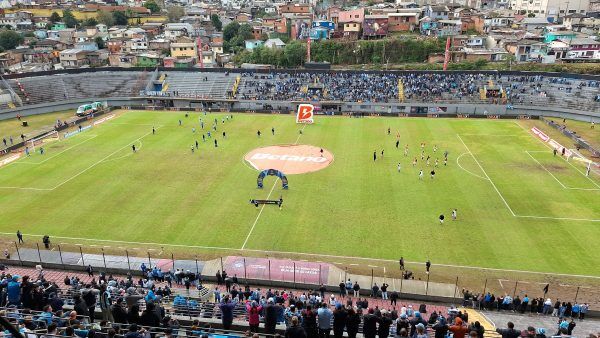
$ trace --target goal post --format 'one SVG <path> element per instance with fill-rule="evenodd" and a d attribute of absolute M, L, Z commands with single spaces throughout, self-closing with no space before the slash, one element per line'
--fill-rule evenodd
<path fill-rule="evenodd" d="M 27 145 L 30 147 L 31 151 L 35 152 L 36 148 L 41 146 L 47 143 L 59 140 L 59 133 L 55 130 L 53 130 L 43 135 L 33 139 L 27 141 Z"/>

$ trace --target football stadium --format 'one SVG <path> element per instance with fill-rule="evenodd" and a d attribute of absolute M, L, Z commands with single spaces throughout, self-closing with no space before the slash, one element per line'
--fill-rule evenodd
<path fill-rule="evenodd" d="M 473 331 L 479 336 L 502 337 L 559 335 L 582 337 L 600 333 L 600 322 L 593 319 L 600 309 L 600 126 L 600 76 L 571 74 L 485 71 L 357 71 L 128 68 L 124 69 L 85 69 L 6 75 L 1 83 L 0 131 L 0 240 L 3 253 L 1 317 L 42 330 L 66 326 L 76 336 L 188 336 L 294 336 L 294 328 L 302 327 L 307 337 L 349 336 L 379 337 L 428 334 L 432 337 L 463 337 Z"/>

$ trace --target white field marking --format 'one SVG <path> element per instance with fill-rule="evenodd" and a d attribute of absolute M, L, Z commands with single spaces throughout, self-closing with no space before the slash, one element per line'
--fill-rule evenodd
<path fill-rule="evenodd" d="M 504 289 L 504 287 L 502 283 L 502 281 L 507 281 L 509 280 L 498 279 L 498 281 L 502 289 Z"/>
<path fill-rule="evenodd" d="M 147 133 L 138 138 L 122 147 L 118 149 L 112 153 L 108 155 L 99 161 L 93 164 L 87 168 L 81 171 L 70 178 L 64 181 L 53 188 L 50 190 L 54 190 L 67 183 L 96 166 L 96 165 L 100 164 L 105 160 L 109 158 L 113 155 L 125 148 L 130 146 L 133 143 L 152 133 L 151 131 Z"/>
<path fill-rule="evenodd" d="M 490 178 L 479 162 L 462 139 L 458 133 L 457 136 L 466 149 L 470 154 L 485 176 L 489 181 L 500 197 L 512 215 L 512 216 L 516 216 L 516 215 L 502 195 L 494 183 Z"/>
<path fill-rule="evenodd" d="M 600 219 L 587 219 L 579 218 L 559 217 L 540 216 L 520 215 L 515 215 L 515 217 L 523 218 L 542 219 L 560 220 L 577 221 L 598 222 L 600 222 Z"/>
<path fill-rule="evenodd" d="M 511 134 L 479 134 L 461 133 L 461 135 L 466 136 L 472 136 L 491 137 L 518 137 L 523 135 Z"/>
<path fill-rule="evenodd" d="M 354 260 L 357 261 L 359 260 L 371 262 L 388 262 L 397 263 L 397 259 L 385 259 L 362 257 L 337 255 L 309 253 L 285 251 L 278 251 L 254 249 L 239 249 L 227 247 L 207 246 L 162 243 L 146 242 L 139 242 L 101 239 L 73 237 L 57 236 L 52 237 L 57 239 L 90 241 L 95 242 L 150 246 L 159 246 L 195 249 L 204 249 L 230 251 L 245 252 L 254 252 L 264 254 L 293 255 L 312 257 L 319 257 Z M 436 266 L 477 270 L 485 270 L 501 272 L 526 273 L 529 274 L 558 276 L 582 278 L 599 279 L 600 281 L 600 276 L 571 274 L 522 270 L 494 268 L 471 266 L 436 263 Z M 7 235 L 14 236 L 14 232 L 0 232 L 0 235 Z M 42 237 L 45 235 L 33 234 L 22 234 L 25 236 Z M 422 262 L 404 261 L 408 264 L 422 264 Z M 357 263 L 351 263 L 347 266 L 357 266 Z M 116 247 L 124 251 L 128 248 L 122 247 Z M 139 250 L 139 248 L 132 248 L 132 250 Z M 74 244 L 80 246 L 82 244 Z"/>
<path fill-rule="evenodd" d="M 243 244 L 241 248 L 241 250 L 245 249 L 245 245 L 246 246 L 249 239 L 266 205 L 267 204 L 263 204 L 250 230 L 247 235 Z M 279 179 L 277 177 L 266 199 L 269 199 Z M 302 135 L 300 132 L 294 144 L 296 145 Z M 306 126 L 306 123 L 301 130 L 303 131 Z M 258 171 L 258 168 L 254 168 L 257 169 Z M 244 162 L 246 162 L 245 159 Z"/>
<path fill-rule="evenodd" d="M 28 187 L 24 187 L 6 186 L 0 186 L 0 189 L 8 189 L 21 190 L 25 190 L 44 191 L 50 191 L 54 189 L 50 188 L 42 188 Z"/>
<path fill-rule="evenodd" d="M 527 153 L 531 158 L 533 160 L 539 165 L 549 174 L 565 189 L 569 189 L 553 174 L 543 165 L 536 159 L 526 150 L 525 149 L 525 153 Z"/>
<path fill-rule="evenodd" d="M 251 228 L 247 235 L 245 240 L 241 248 L 243 250 L 245 247 L 257 223 L 266 205 L 267 204 L 263 204 L 261 207 L 259 212 L 255 219 L 254 223 L 253 223 Z M 269 193 L 265 199 L 269 199 L 279 179 L 278 177 L 277 177 Z"/>
<path fill-rule="evenodd" d="M 376 268 L 379 266 L 373 265 L 368 265 L 368 267 Z"/>
<path fill-rule="evenodd" d="M 487 178 L 476 174 L 468 170 L 461 166 L 459 159 L 463 156 L 468 154 L 470 153 L 466 152 L 464 153 L 463 153 L 457 157 L 456 162 L 457 164 L 461 169 L 474 176 L 484 180 L 488 180 Z"/>
<path fill-rule="evenodd" d="M 98 136 L 96 135 L 86 135 L 91 137 L 83 141 L 65 149 L 49 157 L 48 157 L 42 161 L 38 162 L 28 162 L 18 161 L 12 163 L 16 164 L 37 165 L 38 165 L 42 164 L 63 153 L 88 141 Z"/>
<path fill-rule="evenodd" d="M 494 321 L 489 318 L 486 314 L 481 311 L 478 313 L 483 317 L 493 326 L 492 329 L 494 332 L 496 328 L 497 327 Z"/>
<path fill-rule="evenodd" d="M 560 156 L 560 157 L 579 172 L 585 177 L 593 183 L 596 187 L 600 188 L 600 185 L 593 180 L 578 168 L 576 167 L 569 161 Z M 516 124 L 522 129 L 530 136 L 532 136 L 529 131 L 521 125 L 516 121 L 513 122 Z M 553 148 L 545 142 L 537 137 L 533 137 L 536 139 L 546 146 L 548 148 L 552 150 L 553 150 Z"/>
<path fill-rule="evenodd" d="M 529 282 L 523 281 L 517 281 L 517 283 L 522 284 L 529 284 Z"/>

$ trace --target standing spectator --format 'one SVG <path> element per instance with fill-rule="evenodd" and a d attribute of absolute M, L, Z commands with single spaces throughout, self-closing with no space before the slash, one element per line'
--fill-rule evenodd
<path fill-rule="evenodd" d="M 342 280 L 339 285 L 339 293 L 341 298 L 345 298 L 344 297 L 346 293 L 347 292 L 345 283 Z M 322 293 L 321 297 L 324 298 L 324 293 Z"/>
<path fill-rule="evenodd" d="M 21 283 L 19 283 L 19 276 L 15 275 L 14 275 L 7 284 L 6 288 L 7 290 L 7 296 L 8 304 L 6 305 L 13 305 L 19 307 L 21 304 Z"/>
<path fill-rule="evenodd" d="M 220 310 L 221 308 L 222 318 L 222 322 L 223 328 L 228 331 L 231 327 L 233 319 L 233 310 L 235 307 L 235 303 L 230 300 L 229 296 L 225 296 L 222 301 L 219 305 Z"/>
<path fill-rule="evenodd" d="M 364 316 L 363 317 L 363 336 L 366 338 L 375 338 L 377 334 L 377 325 L 379 321 L 378 317 L 374 315 L 374 310 L 371 308 L 368 309 L 368 314 Z"/>
<path fill-rule="evenodd" d="M 216 274 L 217 284 L 217 285 L 221 285 L 223 281 L 222 275 L 221 274 L 219 269 Z"/>
<path fill-rule="evenodd" d="M 88 265 L 86 269 L 86 273 L 87 272 L 89 277 L 93 277 L 93 267 L 90 265 Z"/>
<path fill-rule="evenodd" d="M 248 320 L 251 332 L 256 333 L 258 332 L 258 329 L 260 321 L 259 319 L 259 315 L 262 310 L 262 306 L 258 306 L 255 300 L 251 302 L 252 303 L 248 302 L 246 304 L 246 309 L 248 313 Z"/>
<path fill-rule="evenodd" d="M 343 307 L 341 304 L 337 304 L 335 309 L 333 313 L 333 325 L 334 337 L 337 338 L 342 338 L 343 336 L 345 326 L 346 328 L 346 323 L 348 319 L 348 313 Z"/>
<path fill-rule="evenodd" d="M 123 307 L 122 303 L 123 299 L 119 297 L 116 302 L 112 307 L 111 309 L 112 315 L 113 318 L 115 323 L 122 323 L 126 324 L 128 323 L 127 316 L 127 312 Z"/>
<path fill-rule="evenodd" d="M 307 335 L 304 329 L 299 325 L 299 321 L 297 316 L 293 316 L 291 320 L 291 326 L 286 329 L 285 334 L 285 338 L 307 338 Z"/>
<path fill-rule="evenodd" d="M 394 305 L 395 306 L 397 305 L 397 301 L 399 297 L 399 296 L 398 292 L 394 290 L 390 295 L 390 305 Z"/>
<path fill-rule="evenodd" d="M 346 323 L 346 330 L 349 338 L 356 338 L 361 320 L 360 314 L 356 312 L 353 308 L 349 308 Z"/>
<path fill-rule="evenodd" d="M 378 333 L 379 338 L 385 338 L 389 337 L 390 327 L 393 323 L 392 319 L 391 318 L 391 314 L 384 309 L 382 310 L 381 311 L 381 316 L 379 320 L 379 324 Z"/>
<path fill-rule="evenodd" d="M 360 296 L 360 286 L 356 280 L 355 282 L 352 289 L 353 289 L 354 296 L 355 298 Z"/>
<path fill-rule="evenodd" d="M 421 323 L 416 326 L 416 334 L 413 336 L 416 338 L 428 338 L 428 336 L 425 330 L 425 326 Z"/>
<path fill-rule="evenodd" d="M 378 287 L 377 283 L 374 283 L 373 287 L 372 285 L 372 292 L 371 296 L 375 298 L 378 296 L 379 289 L 379 285 Z"/>
<path fill-rule="evenodd" d="M 140 324 L 144 326 L 151 327 L 159 327 L 161 323 L 160 316 L 156 313 L 155 308 L 155 304 L 151 302 L 146 304 L 146 308 L 142 313 L 140 317 Z"/>
<path fill-rule="evenodd" d="M 468 331 L 468 328 L 463 324 L 463 320 L 460 317 L 456 317 L 454 321 L 454 325 L 453 325 L 449 327 L 449 331 L 453 333 L 453 337 L 456 338 L 464 338 Z"/>
<path fill-rule="evenodd" d="M 106 321 L 113 322 L 115 321 L 111 311 L 112 303 L 112 299 L 110 293 L 108 292 L 106 284 L 102 284 L 100 290 L 100 306 L 102 313 L 102 319 Z"/>
<path fill-rule="evenodd" d="M 496 329 L 496 332 L 500 334 L 503 338 L 516 338 L 520 336 L 520 332 L 519 331 L 514 329 L 514 325 L 511 321 L 507 323 L 507 328 L 505 329 Z"/>
<path fill-rule="evenodd" d="M 580 307 L 579 318 L 580 320 L 584 320 L 587 313 L 589 309 L 589 305 L 586 303 L 585 303 Z"/>
<path fill-rule="evenodd" d="M 19 229 L 17 232 L 17 236 L 19 244 L 24 243 L 23 238 L 23 236 L 21 232 L 20 231 Z"/>
<path fill-rule="evenodd" d="M 388 299 L 387 288 L 390 286 L 384 282 L 381 287 L 382 298 L 383 300 L 387 300 Z"/>
<path fill-rule="evenodd" d="M 274 334 L 275 332 L 275 328 L 277 323 L 278 309 L 278 305 L 275 305 L 274 302 L 273 298 L 269 298 L 267 304 L 267 305 L 264 310 L 264 312 L 265 330 L 267 334 Z"/>
<path fill-rule="evenodd" d="M 321 306 L 317 311 L 318 323 L 318 330 L 320 338 L 329 338 L 331 329 L 331 320 L 333 316 L 332 311 L 328 307 L 327 303 L 323 302 Z"/>
<path fill-rule="evenodd" d="M 413 337 L 416 335 L 416 327 L 418 324 L 422 324 L 427 327 L 427 322 L 423 319 L 420 312 L 415 310 L 414 314 L 414 319 L 413 317 L 410 321 L 410 336 Z M 409 305 L 409 309 L 411 308 Z M 461 338 L 463 337 L 459 337 L 457 338 Z"/>
<path fill-rule="evenodd" d="M 316 313 L 312 310 L 312 306 L 310 304 L 306 306 L 306 309 L 302 313 L 302 324 L 306 333 L 307 338 L 317 338 L 317 319 Z"/>
<path fill-rule="evenodd" d="M 470 324 L 469 330 L 470 332 L 474 332 L 473 331 L 477 333 L 477 338 L 483 338 L 484 336 L 485 330 L 483 326 L 481 325 L 479 321 L 475 321 L 471 326 Z"/>
<path fill-rule="evenodd" d="M 575 319 L 573 318 L 571 318 L 571 320 L 568 325 L 567 332 L 569 336 L 572 336 L 573 331 L 576 326 Z"/>
<path fill-rule="evenodd" d="M 448 325 L 447 325 L 443 316 L 438 316 L 435 325 L 432 327 L 435 332 L 435 338 L 444 338 L 447 336 L 448 330 Z"/>

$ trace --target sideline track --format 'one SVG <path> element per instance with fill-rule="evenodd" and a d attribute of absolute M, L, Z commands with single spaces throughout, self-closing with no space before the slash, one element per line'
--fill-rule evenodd
<path fill-rule="evenodd" d="M 397 263 L 397 260 L 362 257 L 349 256 L 325 254 L 308 253 L 285 251 L 276 251 L 253 249 L 242 249 L 222 247 L 162 243 L 144 242 L 98 239 L 83 238 L 77 237 L 53 236 L 53 238 L 69 240 L 86 241 L 139 245 L 163 247 L 175 247 L 195 249 L 206 249 L 227 251 L 248 252 L 255 252 L 269 254 L 299 255 L 304 256 L 359 260 L 365 261 L 382 262 L 390 262 Z M 482 267 L 473 266 L 459 265 L 436 263 L 436 266 L 467 269 L 522 273 L 541 275 L 546 275 L 596 279 L 600 280 L 600 276 L 560 273 L 546 272 L 525 270 Z M 33 234 L 24 234 L 24 236 L 42 237 L 45 235 Z M 405 261 L 405 263 L 414 264 L 421 264 L 424 262 Z M 0 235 L 15 235 L 15 233 L 0 232 Z"/>

